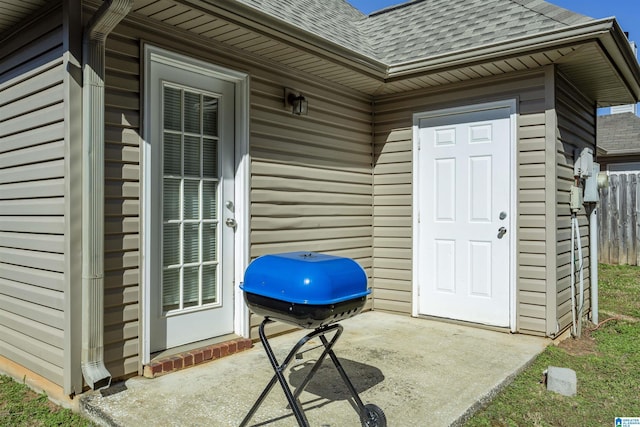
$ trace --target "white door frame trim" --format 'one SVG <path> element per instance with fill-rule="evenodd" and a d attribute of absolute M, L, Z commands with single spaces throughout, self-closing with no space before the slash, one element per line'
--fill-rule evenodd
<path fill-rule="evenodd" d="M 142 145 L 141 166 L 141 247 L 140 270 L 141 295 L 140 316 L 141 364 L 147 364 L 150 360 L 150 323 L 148 319 L 150 311 L 150 294 L 149 290 L 151 273 L 149 264 L 151 251 L 150 244 L 151 225 L 148 217 L 150 208 L 149 204 L 151 188 L 151 168 L 148 164 L 150 157 L 150 145 L 148 141 L 151 130 L 150 109 L 145 107 L 150 103 L 151 83 L 147 77 L 152 61 L 200 73 L 233 83 L 235 87 L 235 173 L 234 181 L 235 217 L 239 225 L 235 232 L 234 257 L 234 333 L 248 338 L 250 330 L 249 312 L 238 287 L 242 280 L 249 261 L 249 198 L 250 170 L 249 143 L 249 75 L 155 46 L 145 44 L 143 69 L 144 91 L 143 98 L 144 124 L 141 140 Z"/>
<path fill-rule="evenodd" d="M 516 275 L 517 245 L 516 235 L 517 220 L 517 150 L 517 99 L 510 99 L 485 103 L 466 105 L 458 107 L 427 111 L 413 114 L 412 169 L 412 187 L 413 191 L 412 202 L 412 280 L 413 284 L 412 313 L 414 317 L 419 316 L 419 303 L 420 253 L 419 231 L 420 223 L 419 217 L 420 185 L 419 144 L 419 124 L 421 119 L 502 108 L 510 108 L 510 138 L 509 161 L 510 188 L 509 203 L 511 212 L 507 229 L 513 232 L 508 233 L 510 249 L 509 262 L 509 274 L 510 328 L 511 332 L 516 332 L 516 285 L 517 279 Z"/>

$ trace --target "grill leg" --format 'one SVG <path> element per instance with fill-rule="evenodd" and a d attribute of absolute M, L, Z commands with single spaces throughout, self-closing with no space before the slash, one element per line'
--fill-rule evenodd
<path fill-rule="evenodd" d="M 259 397 L 250 410 L 241 423 L 239 427 L 245 427 L 251 419 L 257 410 L 261 405 L 266 397 L 269 393 L 277 381 L 277 377 L 278 376 L 274 375 Z"/>
<path fill-rule="evenodd" d="M 339 338 L 343 331 L 343 326 L 336 324 L 322 330 L 322 334 L 318 334 L 325 348 L 322 354 L 317 360 L 310 371 L 300 385 L 296 390 L 294 396 L 297 399 L 304 390 L 310 381 L 317 372 L 326 358 L 327 354 L 332 350 L 332 348 Z M 330 332 L 336 328 L 336 332 L 329 343 L 325 338 L 325 334 Z"/>
<path fill-rule="evenodd" d="M 284 376 L 284 372 L 289 364 L 301 347 L 314 337 L 324 332 L 316 330 L 301 338 L 288 354 L 283 363 L 279 365 L 274 353 L 266 337 L 264 330 L 265 324 L 273 322 L 266 317 L 261 324 L 259 330 L 259 336 L 275 374 L 240 425 L 242 427 L 246 426 L 250 420 L 262 403 L 277 381 L 279 382 L 300 427 L 309 427 L 308 421 L 297 399 L 291 391 Z"/>
<path fill-rule="evenodd" d="M 271 391 L 276 382 L 280 383 L 289 404 L 300 427 L 309 427 L 309 423 L 305 415 L 298 398 L 313 377 L 317 372 L 328 355 L 331 359 L 351 394 L 362 416 L 365 411 L 365 407 L 356 390 L 333 351 L 333 347 L 343 332 L 343 328 L 339 323 L 319 328 L 304 336 L 291 350 L 282 364 L 279 364 L 264 332 L 264 326 L 272 321 L 265 317 L 259 328 L 259 336 L 275 374 L 243 420 L 239 427 L 245 427 Z M 319 337 L 325 349 L 294 394 L 288 384 L 284 375 L 285 370 L 298 352 L 307 342 L 315 337 Z M 335 330 L 336 332 L 330 341 L 324 335 Z"/>
<path fill-rule="evenodd" d="M 332 347 L 334 343 L 328 343 L 326 337 L 321 334 L 320 338 L 325 347 L 330 346 L 328 349 L 328 354 L 333 362 L 344 382 L 347 387 L 352 395 L 361 416 L 365 411 L 365 406 L 360 398 L 358 393 L 353 384 L 347 375 L 337 357 L 331 347 Z"/>

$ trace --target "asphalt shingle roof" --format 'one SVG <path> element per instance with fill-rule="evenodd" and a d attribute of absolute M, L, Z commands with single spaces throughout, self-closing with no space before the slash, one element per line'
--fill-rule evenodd
<path fill-rule="evenodd" d="M 567 21 L 561 21 L 556 18 L 561 14 L 556 6 L 537 0 L 533 1 L 493 0 L 424 0 L 411 2 L 406 6 L 372 16 L 366 23 L 366 32 L 371 41 L 374 50 L 387 64 L 431 56 L 537 34 L 568 26 Z M 544 11 L 552 16 L 546 15 L 540 12 Z"/>
<path fill-rule="evenodd" d="M 606 150 L 608 154 L 614 154 L 621 151 L 626 152 L 634 150 L 640 153 L 640 118 L 632 113 L 621 113 L 603 116 L 599 116 L 597 120 L 597 145 Z"/>
<path fill-rule="evenodd" d="M 343 0 L 238 0 L 238 1 L 284 21 L 355 51 L 376 58 L 366 39 L 367 35 L 360 31 L 358 23 L 368 17 Z"/>
<path fill-rule="evenodd" d="M 417 59 L 427 58 L 432 56 L 538 34 L 592 21 L 593 19 L 564 9 L 542 0 L 414 0 L 384 9 L 367 16 L 357 10 L 343 0 L 237 0 L 259 10 L 340 45 L 388 64 L 392 64 Z"/>

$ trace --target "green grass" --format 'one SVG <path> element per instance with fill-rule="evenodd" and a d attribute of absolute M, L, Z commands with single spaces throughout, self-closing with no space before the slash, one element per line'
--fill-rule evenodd
<path fill-rule="evenodd" d="M 640 267 L 601 265 L 600 270 L 600 326 L 585 330 L 583 337 L 579 340 L 569 339 L 558 346 L 549 347 L 521 374 L 486 407 L 464 425 L 469 426 L 565 426 L 570 427 L 613 426 L 615 417 L 640 417 L 640 324 Z M 547 391 L 543 381 L 543 371 L 549 366 L 565 367 L 575 370 L 578 381 L 578 394 L 572 398 Z"/>
<path fill-rule="evenodd" d="M 10 427 L 27 426 L 31 427 L 48 426 L 91 426 L 92 424 L 87 420 L 67 409 L 60 408 L 49 401 L 45 394 L 37 394 L 26 386 L 15 381 L 8 376 L 0 375 L 0 427 Z"/>
<path fill-rule="evenodd" d="M 640 267 L 601 265 L 599 267 L 599 314 L 604 317 L 616 314 L 640 318 Z"/>

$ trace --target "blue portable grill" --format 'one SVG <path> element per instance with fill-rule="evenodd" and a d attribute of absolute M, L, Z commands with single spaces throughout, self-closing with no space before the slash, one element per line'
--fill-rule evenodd
<path fill-rule="evenodd" d="M 346 374 L 332 348 L 344 330 L 337 322 L 354 316 L 361 312 L 371 291 L 367 286 L 367 276 L 361 266 L 351 259 L 312 252 L 292 252 L 263 256 L 254 260 L 245 271 L 244 283 L 240 285 L 247 304 L 253 312 L 264 317 L 259 329 L 259 335 L 275 374 L 243 421 L 241 427 L 246 426 L 274 385 L 279 380 L 291 408 L 300 426 L 305 427 L 309 425 L 298 398 L 327 356 L 331 359 L 350 392 L 358 409 L 363 426 L 376 427 L 386 427 L 386 419 L 382 410 L 374 404 L 363 404 L 355 388 Z M 274 319 L 303 328 L 314 330 L 301 339 L 292 349 L 282 364 L 278 363 L 264 332 L 265 325 Z M 299 387 L 293 394 L 284 376 L 284 371 L 305 343 L 316 337 L 321 340 L 324 351 Z M 335 332 L 330 341 L 324 335 Z"/>
<path fill-rule="evenodd" d="M 362 310 L 367 296 L 371 291 L 367 287 L 367 277 L 361 266 L 351 259 L 322 254 L 305 252 L 294 252 L 274 255 L 265 255 L 253 261 L 245 272 L 244 283 L 240 287 L 244 290 L 245 300 L 249 307 L 257 314 L 308 329 L 314 328 L 354 316 Z"/>

